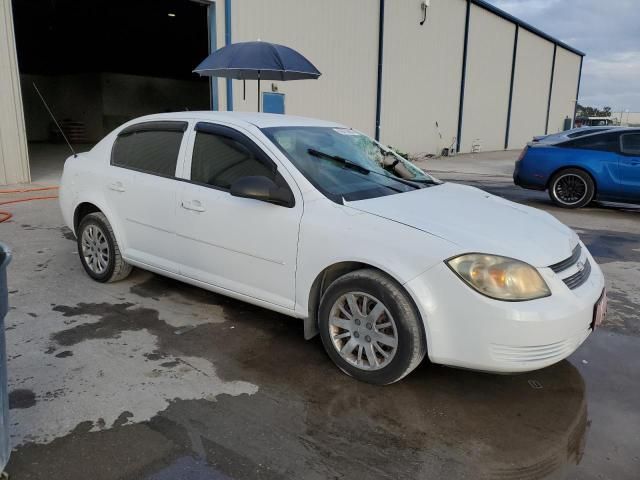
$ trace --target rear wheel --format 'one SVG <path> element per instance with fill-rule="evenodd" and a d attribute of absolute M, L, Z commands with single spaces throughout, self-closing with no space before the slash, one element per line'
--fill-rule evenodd
<path fill-rule="evenodd" d="M 412 371 L 426 355 L 426 342 L 420 317 L 412 301 L 402 287 L 381 272 L 366 269 L 349 273 L 339 278 L 328 288 L 321 301 L 319 315 L 319 326 L 322 340 L 327 353 L 340 369 L 349 375 L 366 382 L 384 385 L 398 381 Z"/>
<path fill-rule="evenodd" d="M 95 280 L 101 282 L 112 282 L 124 279 L 131 273 L 132 266 L 124 261 L 111 226 L 104 214 L 100 212 L 96 212 L 86 215 L 80 222 L 77 233 L 78 252 L 83 266 L 88 275 Z"/>
<path fill-rule="evenodd" d="M 564 208 L 579 208 L 587 205 L 593 200 L 595 193 L 595 185 L 593 180 L 589 174 L 582 170 L 578 169 L 565 169 L 558 172 L 552 177 L 549 188 L 549 195 L 551 199 L 555 204 Z"/>

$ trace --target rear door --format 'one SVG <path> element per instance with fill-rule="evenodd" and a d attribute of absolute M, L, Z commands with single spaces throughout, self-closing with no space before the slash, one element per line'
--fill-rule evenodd
<path fill-rule="evenodd" d="M 231 291 L 287 308 L 293 308 L 295 297 L 295 277 L 299 226 L 303 209 L 302 199 L 298 187 L 285 169 L 278 166 L 247 133 L 227 126 L 200 121 L 192 133 L 189 150 L 192 154 L 187 156 L 182 187 L 179 196 L 177 218 L 177 234 L 180 238 L 181 273 L 191 278 Z M 231 183 L 245 176 L 266 176 L 293 193 L 295 205 L 282 206 L 251 199 L 235 197 L 229 193 Z"/>
<path fill-rule="evenodd" d="M 621 194 L 623 198 L 632 201 L 640 201 L 640 132 L 621 134 L 620 139 L 619 174 L 621 185 Z"/>
<path fill-rule="evenodd" d="M 177 192 L 180 181 L 176 179 L 176 170 L 181 167 L 184 154 L 183 138 L 189 122 L 179 121 L 153 121 L 133 125 L 120 132 L 113 148 L 111 161 L 114 166 L 129 170 L 131 179 L 127 191 L 128 203 L 123 207 L 124 227 L 127 240 L 124 255 L 129 259 L 174 273 L 178 273 L 175 228 L 175 216 Z"/>

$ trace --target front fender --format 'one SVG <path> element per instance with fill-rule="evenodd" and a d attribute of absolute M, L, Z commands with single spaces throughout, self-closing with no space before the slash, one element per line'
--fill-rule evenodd
<path fill-rule="evenodd" d="M 295 311 L 298 316 L 305 317 L 309 316 L 309 300 L 315 280 L 329 267 L 345 262 L 356 262 L 382 271 L 402 285 L 411 280 L 432 266 L 459 252 L 459 247 L 452 243 L 414 228 L 383 218 L 337 205 L 327 201 L 310 206 L 306 206 L 300 229 L 296 278 L 296 300 Z M 329 232 L 327 225 L 332 226 Z"/>

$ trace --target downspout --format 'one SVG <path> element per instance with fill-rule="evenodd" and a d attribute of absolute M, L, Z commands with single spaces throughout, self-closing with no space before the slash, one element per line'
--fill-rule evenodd
<path fill-rule="evenodd" d="M 225 46 L 230 45 L 231 43 L 231 0 L 225 0 Z M 233 111 L 233 96 L 232 79 L 227 77 L 226 82 L 226 95 L 227 111 Z"/>
<path fill-rule="evenodd" d="M 208 35 L 209 39 L 209 55 L 217 49 L 217 28 L 216 7 L 216 3 L 210 3 L 207 8 Z M 210 95 L 210 106 L 211 110 L 215 111 L 219 110 L 218 89 L 218 77 L 209 77 Z"/>
<path fill-rule="evenodd" d="M 375 134 L 375 138 L 378 142 L 380 139 L 380 130 L 381 108 L 382 81 L 383 69 L 383 56 L 384 34 L 384 14 L 385 0 L 379 0 L 379 21 L 378 44 L 378 59 L 377 80 L 376 103 Z"/>

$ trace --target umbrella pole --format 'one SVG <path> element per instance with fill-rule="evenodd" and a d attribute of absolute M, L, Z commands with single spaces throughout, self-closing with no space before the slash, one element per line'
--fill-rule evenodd
<path fill-rule="evenodd" d="M 260 112 L 260 71 L 258 71 L 258 89 L 257 93 L 258 93 L 257 107 L 257 111 Z"/>

